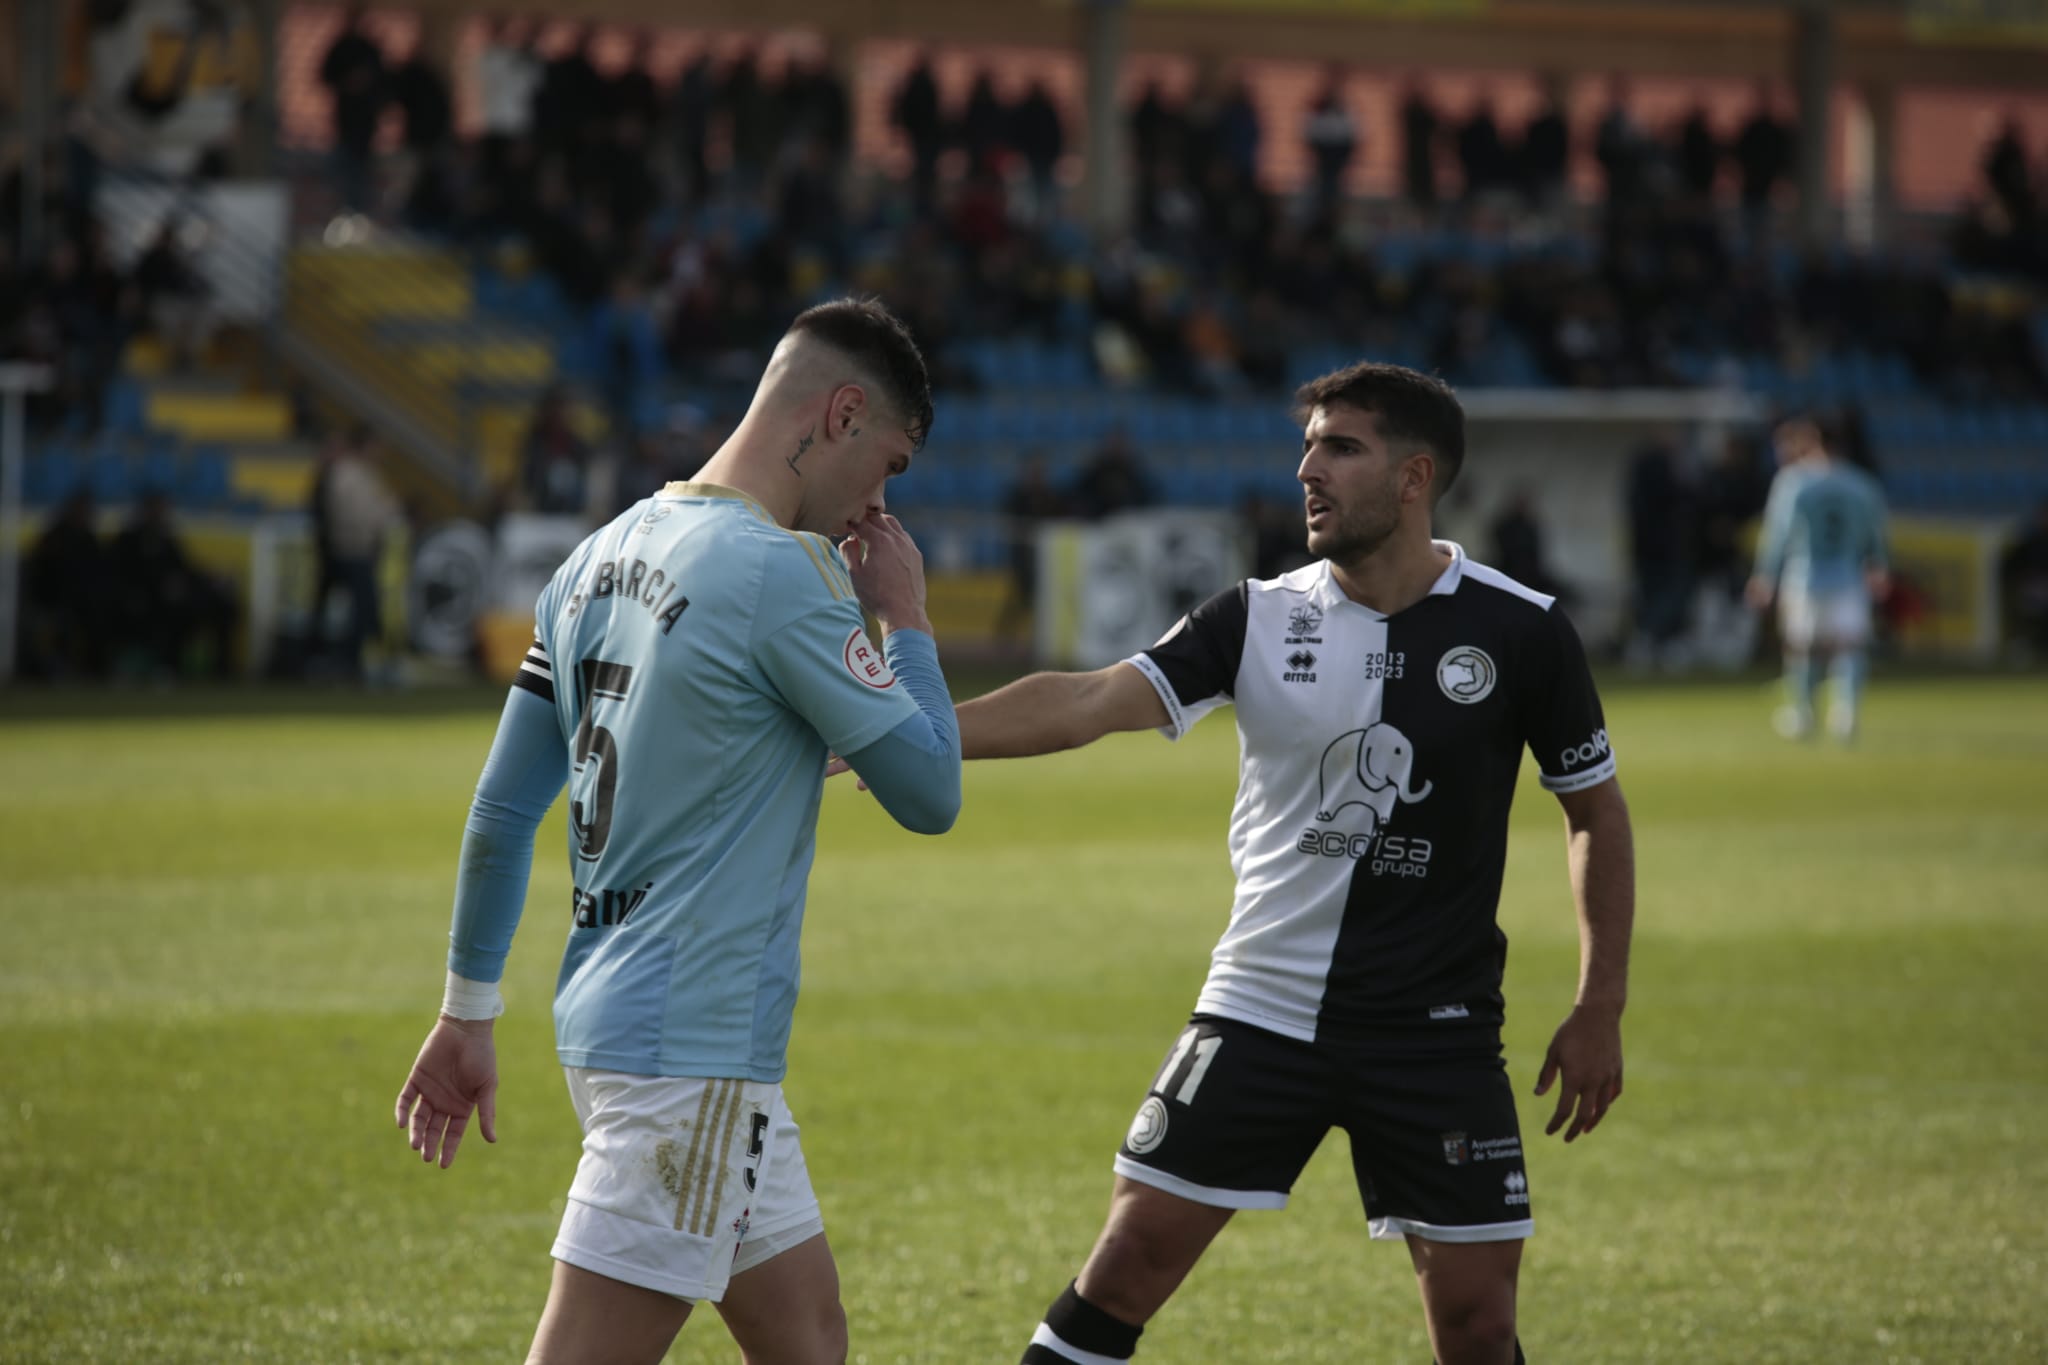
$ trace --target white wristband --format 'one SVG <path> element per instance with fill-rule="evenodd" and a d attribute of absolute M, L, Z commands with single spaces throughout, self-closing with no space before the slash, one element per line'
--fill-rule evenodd
<path fill-rule="evenodd" d="M 447 976 L 441 1013 L 449 1017 L 462 1020 L 493 1020 L 504 1012 L 504 1006 L 497 983 L 487 983 L 470 980 L 450 971 Z"/>

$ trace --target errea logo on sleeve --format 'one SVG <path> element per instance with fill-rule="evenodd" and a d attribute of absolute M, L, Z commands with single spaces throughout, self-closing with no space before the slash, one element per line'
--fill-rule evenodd
<path fill-rule="evenodd" d="M 882 651 L 871 642 L 864 629 L 856 628 L 849 636 L 843 648 L 843 662 L 848 671 L 857 681 L 877 690 L 885 690 L 895 685 L 896 679 Z"/>
<path fill-rule="evenodd" d="M 1566 748 L 1561 752 L 1560 763 L 1562 772 L 1571 772 L 1574 768 L 1594 765 L 1610 754 L 1610 745 L 1607 732 L 1602 727 L 1587 741 L 1575 747 Z"/>

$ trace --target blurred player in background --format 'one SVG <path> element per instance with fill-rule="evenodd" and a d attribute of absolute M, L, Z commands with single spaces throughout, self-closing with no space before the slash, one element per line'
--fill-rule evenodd
<path fill-rule="evenodd" d="M 495 1141 L 497 986 L 525 898 L 535 828 L 567 778 L 574 911 L 554 1006 L 558 1047 L 585 1141 L 553 1253 L 557 1263 L 530 1362 L 658 1362 L 699 1299 L 714 1301 L 749 1361 L 762 1365 L 839 1365 L 847 1350 L 837 1273 L 781 1082 L 798 980 L 798 947 L 827 747 L 845 756 L 900 824 L 930 834 L 950 828 L 960 800 L 959 734 L 927 621 L 921 555 L 885 508 L 884 482 L 908 468 L 933 415 L 925 364 L 906 328 L 878 304 L 844 299 L 805 311 L 779 343 L 743 422 L 691 483 L 671 483 L 586 539 L 557 572 L 536 605 L 536 638 L 511 692 L 465 828 L 443 1008 L 397 1100 L 396 1119 L 424 1160 L 451 1163 L 473 1108 L 486 1139 Z M 885 647 L 869 644 L 861 607 L 880 619 Z"/>
<path fill-rule="evenodd" d="M 1816 422 L 1801 418 L 1781 424 L 1774 436 L 1781 467 L 1769 494 L 1747 598 L 1759 611 L 1778 601 L 1786 699 L 1774 718 L 1777 730 L 1788 738 L 1805 738 L 1814 732 L 1817 677 L 1821 659 L 1827 659 L 1833 688 L 1827 720 L 1830 734 L 1846 742 L 1857 735 L 1872 626 L 1872 598 L 1882 599 L 1889 587 L 1885 500 L 1877 480 L 1831 453 Z"/>
<path fill-rule="evenodd" d="M 1237 1209 L 1278 1208 L 1330 1127 L 1347 1129 L 1373 1237 L 1407 1241 L 1435 1353 L 1445 1365 L 1503 1365 L 1523 1359 L 1515 1327 L 1520 1250 L 1533 1225 L 1518 1120 L 1501 1050 L 1505 940 L 1496 923 L 1510 807 L 1524 746 L 1563 807 L 1582 949 L 1578 1001 L 1552 1040 L 1535 1090 L 1561 1089 L 1546 1130 L 1571 1140 L 1595 1127 L 1622 1091 L 1621 1031 L 1634 896 L 1632 836 L 1600 705 L 1578 636 L 1551 599 L 1431 538 L 1432 509 L 1463 461 L 1463 412 L 1440 381 L 1391 365 L 1361 364 L 1311 383 L 1300 392 L 1308 545 L 1318 562 L 1275 579 L 1243 582 L 1204 603 L 1149 649 L 1097 673 L 1037 673 L 958 709 L 965 757 L 1022 756 L 1078 747 L 1114 731 L 1156 728 L 1176 740 L 1207 712 L 1234 701 L 1242 770 L 1229 836 L 1236 900 L 1193 1016 L 1166 1058 L 1119 1151 L 1109 1220 L 1079 1276 L 1048 1310 L 1023 1360 L 1091 1365 L 1131 1358 L 1141 1333 Z"/>

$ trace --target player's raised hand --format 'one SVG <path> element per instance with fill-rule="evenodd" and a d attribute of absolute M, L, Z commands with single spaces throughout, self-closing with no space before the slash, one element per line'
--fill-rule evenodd
<path fill-rule="evenodd" d="M 494 1040 L 490 1020 L 462 1021 L 442 1016 L 427 1037 L 395 1104 L 396 1126 L 409 1132 L 409 1144 L 429 1165 L 437 1159 L 444 1170 L 454 1160 L 472 1112 L 476 1112 L 485 1141 L 495 1142 L 495 1094 L 497 1087 Z"/>
<path fill-rule="evenodd" d="M 1577 1005 L 1555 1033 L 1544 1060 L 1534 1094 L 1544 1096 L 1555 1081 L 1560 1083 L 1556 1108 L 1545 1128 L 1547 1136 L 1566 1126 L 1564 1140 L 1568 1143 L 1593 1130 L 1622 1093 L 1623 1073 L 1619 1007 L 1587 1003 Z"/>
<path fill-rule="evenodd" d="M 915 543 L 895 518 L 884 513 L 868 517 L 838 546 L 863 607 L 878 617 L 885 629 L 906 628 L 930 631 L 925 609 L 926 593 L 922 556 Z"/>

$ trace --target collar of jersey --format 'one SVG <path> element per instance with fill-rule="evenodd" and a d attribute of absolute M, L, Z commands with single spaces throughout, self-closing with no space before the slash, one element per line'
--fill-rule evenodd
<path fill-rule="evenodd" d="M 753 510 L 764 520 L 774 521 L 764 507 L 748 494 L 728 486 L 705 482 L 683 481 L 670 481 L 659 491 L 658 496 L 735 499 L 744 503 Z"/>
<path fill-rule="evenodd" d="M 1428 596 L 1451 595 L 1457 591 L 1467 560 L 1466 553 L 1459 543 L 1433 538 L 1432 545 L 1452 555 L 1452 560 L 1431 586 Z M 1326 608 L 1339 604 L 1347 605 L 1380 619 L 1387 619 L 1373 609 L 1351 599 L 1335 581 L 1331 563 L 1326 559 L 1319 562 L 1319 575 L 1315 595 L 1320 605 Z"/>

